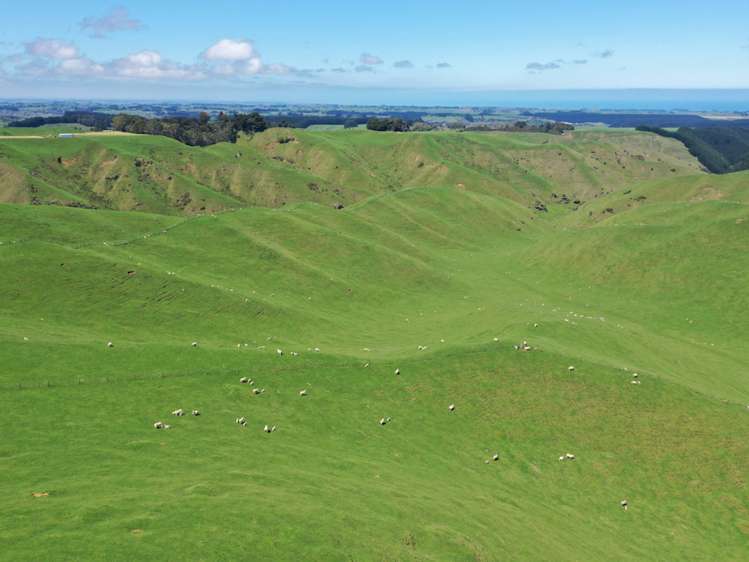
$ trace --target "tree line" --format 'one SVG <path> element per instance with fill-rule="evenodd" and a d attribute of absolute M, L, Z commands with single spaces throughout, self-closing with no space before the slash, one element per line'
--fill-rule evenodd
<path fill-rule="evenodd" d="M 696 157 L 705 168 L 713 173 L 721 174 L 749 169 L 749 128 L 735 127 L 716 127 L 696 128 L 682 127 L 675 131 L 667 130 L 659 127 L 639 126 L 636 130 L 654 133 L 667 138 L 673 138 L 683 143 L 692 155 Z"/>
<path fill-rule="evenodd" d="M 206 146 L 222 142 L 235 143 L 239 133 L 252 134 L 263 131 L 269 127 L 266 120 L 258 113 L 228 115 L 222 112 L 216 119 L 211 119 L 208 113 L 203 112 L 196 118 L 179 117 L 147 118 L 142 116 L 126 114 L 119 114 L 113 117 L 111 126 L 113 130 L 138 134 L 145 134 L 166 136 L 191 146 Z"/>

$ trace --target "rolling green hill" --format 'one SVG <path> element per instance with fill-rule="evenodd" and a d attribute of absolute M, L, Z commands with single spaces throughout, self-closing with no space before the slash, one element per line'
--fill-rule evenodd
<path fill-rule="evenodd" d="M 749 174 L 705 175 L 677 142 L 635 132 L 580 132 L 560 139 L 540 135 L 416 134 L 274 130 L 233 145 L 192 150 L 162 138 L 126 137 L 0 141 L 4 200 L 23 203 L 21 185 L 46 185 L 61 203 L 74 195 L 87 205 L 156 212 L 75 209 L 60 205 L 0 204 L 0 497 L 0 552 L 11 560 L 746 560 L 749 540 L 748 318 Z M 170 185 L 178 183 L 206 196 L 206 209 L 174 206 Z M 175 408 L 200 409 L 201 416 L 172 417 Z M 251 377 L 264 392 L 255 396 L 239 378 Z M 120 173 L 111 189 L 97 177 Z M 172 430 L 154 430 L 157 419 L 172 425 Z M 550 212 L 532 209 L 538 199 Z"/>
<path fill-rule="evenodd" d="M 678 141 L 630 131 L 612 133 L 579 132 L 562 136 L 539 134 L 431 133 L 402 135 L 361 130 L 319 131 L 272 129 L 234 144 L 225 143 L 205 148 L 189 147 L 165 137 L 86 133 L 73 139 L 16 139 L 0 136 L 0 203 L 46 203 L 170 214 L 192 214 L 254 206 L 277 207 L 305 201 L 327 204 L 353 204 L 376 194 L 390 193 L 409 187 L 452 187 L 470 184 L 475 191 L 505 196 L 528 206 L 537 199 L 548 200 L 555 189 L 574 198 L 588 198 L 639 180 L 696 173 L 699 165 Z M 23 130 L 25 135 L 47 134 L 45 128 Z"/>

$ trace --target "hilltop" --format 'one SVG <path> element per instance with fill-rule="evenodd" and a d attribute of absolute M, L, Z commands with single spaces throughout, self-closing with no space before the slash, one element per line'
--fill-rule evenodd
<path fill-rule="evenodd" d="M 115 210 L 134 210 L 167 214 L 193 214 L 254 206 L 277 207 L 300 202 L 351 205 L 374 195 L 390 193 L 409 187 L 444 187 L 470 185 L 472 190 L 504 196 L 525 205 L 552 201 L 551 193 L 566 194 L 571 201 L 588 199 L 640 180 L 696 173 L 700 167 L 679 142 L 647 133 L 582 131 L 563 135 L 466 133 L 450 132 L 410 134 L 375 133 L 361 130 L 331 131 L 272 129 L 232 144 L 225 143 L 205 148 L 189 147 L 168 138 L 144 135 L 82 134 L 73 139 L 0 139 L 0 201 L 14 203 L 56 204 Z M 22 135 L 35 135 L 35 129 L 23 129 Z"/>

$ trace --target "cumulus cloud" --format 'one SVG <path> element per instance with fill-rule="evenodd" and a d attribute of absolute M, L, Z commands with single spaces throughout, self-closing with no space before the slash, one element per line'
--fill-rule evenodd
<path fill-rule="evenodd" d="M 183 65 L 163 58 L 161 54 L 156 51 L 144 50 L 113 61 L 108 65 L 108 69 L 113 76 L 124 78 L 145 79 L 199 79 L 204 77 L 204 73 L 199 68 L 189 65 Z"/>
<path fill-rule="evenodd" d="M 363 65 L 359 65 L 354 68 L 355 72 L 359 73 L 368 72 L 375 72 L 374 68 L 370 65 L 362 64 Z"/>
<path fill-rule="evenodd" d="M 142 22 L 136 19 L 131 18 L 127 9 L 121 6 L 112 9 L 102 17 L 89 17 L 85 18 L 79 22 L 80 29 L 89 32 L 90 36 L 96 38 L 106 38 L 109 34 L 121 31 L 132 31 L 142 29 L 144 26 Z"/>
<path fill-rule="evenodd" d="M 604 50 L 599 52 L 594 55 L 599 58 L 606 59 L 613 57 L 615 53 L 615 51 L 611 49 L 606 49 Z"/>
<path fill-rule="evenodd" d="M 232 75 L 252 75 L 260 73 L 263 69 L 263 63 L 252 42 L 246 39 L 238 40 L 225 38 L 218 41 L 203 52 L 200 57 L 207 63 L 216 74 L 227 76 Z M 275 65 L 275 71 L 279 70 L 281 65 Z M 278 73 L 272 71 L 269 73 Z"/>
<path fill-rule="evenodd" d="M 62 60 L 56 71 L 60 74 L 76 76 L 90 76 L 103 74 L 106 70 L 105 66 L 97 63 L 94 61 L 86 57 L 75 58 Z"/>
<path fill-rule="evenodd" d="M 41 38 L 35 40 L 24 44 L 25 52 L 29 56 L 61 60 L 72 59 L 78 57 L 79 52 L 77 47 L 73 44 L 64 40 Z"/>
<path fill-rule="evenodd" d="M 255 56 L 255 51 L 252 42 L 248 40 L 222 39 L 206 49 L 201 56 L 204 60 L 213 61 L 238 61 L 247 60 Z"/>
<path fill-rule="evenodd" d="M 271 77 L 293 77 L 308 78 L 329 71 L 323 68 L 298 69 L 282 63 L 264 64 L 250 40 L 223 39 L 210 46 L 200 54 L 196 63 L 187 64 L 167 59 L 158 51 L 149 49 L 141 50 L 113 60 L 97 61 L 90 58 L 71 42 L 59 39 L 38 38 L 23 45 L 23 51 L 0 57 L 0 69 L 8 77 L 66 77 L 112 79 L 192 81 L 214 78 L 231 79 L 260 75 Z M 358 72 L 374 71 L 374 66 L 360 65 Z M 342 67 L 331 71 L 336 72 L 344 71 Z"/>
<path fill-rule="evenodd" d="M 440 62 L 436 64 L 436 68 L 441 69 L 445 69 L 452 68 L 452 65 L 446 62 Z"/>
<path fill-rule="evenodd" d="M 383 64 L 383 60 L 378 56 L 367 53 L 363 53 L 360 55 L 359 62 L 363 65 L 371 66 L 374 65 L 379 65 Z"/>
<path fill-rule="evenodd" d="M 543 71 L 559 69 L 561 67 L 559 63 L 555 62 L 542 63 L 538 62 L 529 62 L 525 68 L 530 72 L 543 72 Z"/>
<path fill-rule="evenodd" d="M 392 65 L 396 68 L 405 69 L 409 69 L 414 67 L 413 63 L 409 60 L 399 60 L 401 61 L 397 61 Z"/>

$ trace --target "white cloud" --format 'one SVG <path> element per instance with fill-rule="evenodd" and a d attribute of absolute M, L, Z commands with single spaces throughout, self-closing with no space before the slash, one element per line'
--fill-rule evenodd
<path fill-rule="evenodd" d="M 222 39 L 207 49 L 201 56 L 204 60 L 211 61 L 242 61 L 257 57 L 252 42 L 245 40 Z"/>
<path fill-rule="evenodd" d="M 606 49 L 595 54 L 595 56 L 604 59 L 610 58 L 614 56 L 615 52 L 614 50 L 610 49 Z"/>
<path fill-rule="evenodd" d="M 221 76 L 242 75 L 254 75 L 263 71 L 263 63 L 252 42 L 247 40 L 221 39 L 203 52 L 200 57 L 209 65 L 209 70 Z M 280 73 L 281 68 L 286 65 L 273 65 L 274 69 L 268 72 L 272 74 Z"/>
<path fill-rule="evenodd" d="M 441 69 L 445 69 L 452 68 L 452 65 L 446 62 L 440 62 L 436 64 L 436 68 Z"/>
<path fill-rule="evenodd" d="M 399 60 L 401 61 L 397 61 L 392 65 L 396 68 L 405 69 L 409 69 L 414 67 L 413 63 L 409 60 Z"/>
<path fill-rule="evenodd" d="M 368 72 L 375 72 L 374 67 L 373 69 L 371 65 L 361 64 L 363 65 L 359 65 L 354 68 L 355 72 L 359 73 Z"/>
<path fill-rule="evenodd" d="M 55 39 L 37 38 L 36 40 L 24 44 L 26 54 L 31 56 L 59 60 L 73 59 L 77 57 L 79 53 L 77 47 L 72 43 L 62 40 Z"/>
<path fill-rule="evenodd" d="M 367 53 L 361 53 L 359 60 L 362 65 L 367 65 L 369 66 L 374 65 L 378 65 L 383 64 L 383 60 L 378 56 Z"/>
<path fill-rule="evenodd" d="M 85 57 L 78 58 L 68 59 L 62 61 L 59 65 L 57 70 L 61 74 L 83 76 L 96 75 L 101 74 L 105 71 L 105 67 Z"/>
<path fill-rule="evenodd" d="M 111 9 L 106 15 L 99 17 L 88 17 L 83 19 L 79 24 L 81 30 L 89 31 L 91 36 L 97 38 L 103 38 L 112 33 L 120 31 L 132 31 L 141 29 L 144 27 L 142 22 L 136 19 L 131 18 L 127 9 L 123 7 L 119 6 Z"/>
<path fill-rule="evenodd" d="M 204 72 L 195 66 L 185 65 L 164 59 L 159 52 L 148 50 L 144 50 L 113 61 L 107 65 L 107 72 L 115 77 L 141 79 L 162 79 L 195 80 L 205 77 Z"/>

